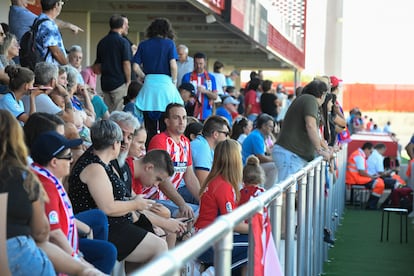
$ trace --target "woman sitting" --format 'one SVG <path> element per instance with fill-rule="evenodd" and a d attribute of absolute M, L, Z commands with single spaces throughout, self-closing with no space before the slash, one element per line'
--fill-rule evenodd
<path fill-rule="evenodd" d="M 125 184 L 111 166 L 110 161 L 118 157 L 123 139 L 123 134 L 121 129 L 115 122 L 108 120 L 102 120 L 95 123 L 91 128 L 92 147 L 90 148 L 80 157 L 75 165 L 69 178 L 69 193 L 75 213 L 95 208 L 99 208 L 108 216 L 109 228 L 109 235 L 108 240 L 116 246 L 118 251 L 118 260 L 125 260 L 129 262 L 139 263 L 146 262 L 160 253 L 167 250 L 167 243 L 153 233 L 151 227 L 143 228 L 148 222 L 144 216 L 138 216 L 136 211 L 142 211 L 150 208 L 155 201 L 144 199 L 140 195 L 131 199 L 126 197 L 127 193 L 127 189 Z M 148 173 L 147 177 L 155 177 L 152 171 Z"/>
<path fill-rule="evenodd" d="M 212 168 L 204 183 L 202 185 L 200 191 L 200 209 L 199 216 L 195 224 L 196 231 L 200 231 L 214 222 L 217 217 L 231 212 L 237 207 L 237 203 L 240 198 L 239 185 L 242 181 L 242 170 L 243 170 L 240 145 L 236 140 L 228 139 L 217 144 L 214 153 L 214 158 Z M 242 222 L 234 227 L 235 233 L 233 239 L 234 244 L 232 254 L 232 269 L 238 269 L 246 265 L 247 261 L 248 223 Z M 199 260 L 208 265 L 214 264 L 214 253 L 213 248 L 210 248 L 199 257 Z"/>

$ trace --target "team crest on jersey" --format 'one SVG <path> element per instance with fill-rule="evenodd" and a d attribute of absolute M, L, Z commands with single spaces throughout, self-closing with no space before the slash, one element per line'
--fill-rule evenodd
<path fill-rule="evenodd" d="M 50 224 L 58 224 L 59 222 L 59 220 L 58 215 L 56 211 L 51 211 L 49 214 L 49 220 Z"/>
<path fill-rule="evenodd" d="M 226 202 L 225 207 L 226 205 L 226 209 L 228 213 L 232 212 L 232 206 L 231 202 Z"/>

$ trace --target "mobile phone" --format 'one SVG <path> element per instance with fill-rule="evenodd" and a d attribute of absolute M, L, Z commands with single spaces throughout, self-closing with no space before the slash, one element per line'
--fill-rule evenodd
<path fill-rule="evenodd" d="M 187 218 L 187 219 L 182 221 L 183 223 L 187 223 L 190 222 L 194 220 L 194 218 Z"/>

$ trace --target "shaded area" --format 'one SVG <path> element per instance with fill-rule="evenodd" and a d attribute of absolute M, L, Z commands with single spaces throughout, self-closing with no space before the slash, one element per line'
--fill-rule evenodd
<path fill-rule="evenodd" d="M 347 208 L 342 223 L 336 234 L 336 240 L 335 247 L 328 251 L 329 261 L 324 264 L 324 275 L 347 276 L 351 275 L 356 276 L 360 275 L 367 276 L 373 275 L 377 276 L 388 275 L 414 275 L 414 224 L 410 224 L 412 219 L 408 218 L 408 245 L 405 241 L 405 232 L 403 232 L 403 243 L 400 245 L 400 217 L 396 214 L 390 214 L 390 224 L 389 241 L 387 242 L 385 236 L 386 228 L 384 224 L 384 241 L 380 243 L 381 225 L 381 217 L 382 211 L 368 211 Z M 403 220 L 403 228 L 405 225 Z"/>

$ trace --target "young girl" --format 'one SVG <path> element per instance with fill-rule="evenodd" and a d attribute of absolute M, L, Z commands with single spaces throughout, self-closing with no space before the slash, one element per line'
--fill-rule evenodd
<path fill-rule="evenodd" d="M 240 192 L 240 198 L 239 205 L 243 204 L 249 201 L 251 197 L 256 197 L 266 190 L 262 187 L 259 186 L 265 182 L 265 174 L 260 164 L 259 160 L 256 156 L 252 155 L 247 158 L 246 164 L 243 170 L 243 178 L 244 188 Z"/>
<path fill-rule="evenodd" d="M 34 73 L 30 69 L 23 67 L 12 65 L 8 65 L 5 69 L 5 71 L 8 75 L 10 80 L 9 83 L 9 87 L 10 91 L 1 98 L 0 99 L 0 109 L 4 109 L 9 111 L 17 119 L 23 124 L 26 122 L 30 114 L 36 113 L 35 97 L 43 92 L 41 89 L 33 89 L 34 77 Z M 21 99 L 26 94 L 30 94 L 30 110 L 28 115 L 25 111 L 23 103 Z"/>

